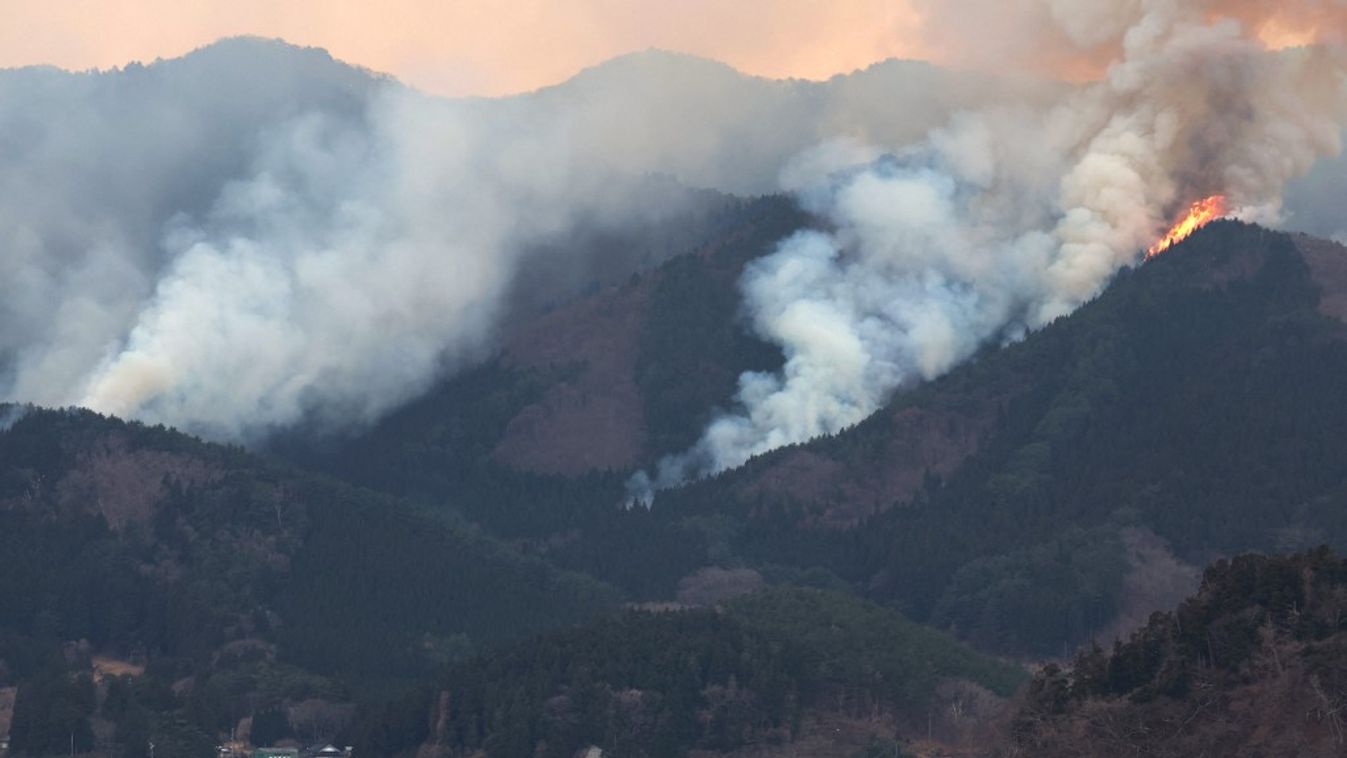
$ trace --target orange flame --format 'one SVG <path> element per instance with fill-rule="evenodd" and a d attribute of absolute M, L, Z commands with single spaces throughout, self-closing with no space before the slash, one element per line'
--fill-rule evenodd
<path fill-rule="evenodd" d="M 1160 254 L 1188 237 L 1203 226 L 1228 214 L 1229 210 L 1226 196 L 1218 194 L 1194 202 L 1175 222 L 1168 232 L 1147 251 L 1146 258 Z"/>

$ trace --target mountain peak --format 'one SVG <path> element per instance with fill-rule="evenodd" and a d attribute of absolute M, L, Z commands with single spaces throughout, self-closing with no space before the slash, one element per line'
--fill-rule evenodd
<path fill-rule="evenodd" d="M 727 82 L 748 81 L 761 78 L 747 75 L 722 62 L 686 53 L 656 48 L 649 48 L 619 55 L 583 69 L 568 79 L 556 85 L 543 88 L 539 92 L 569 91 L 576 88 L 605 89 L 624 87 L 635 87 L 643 90 L 655 88 L 663 89 L 694 84 L 704 86 L 709 82 Z"/>

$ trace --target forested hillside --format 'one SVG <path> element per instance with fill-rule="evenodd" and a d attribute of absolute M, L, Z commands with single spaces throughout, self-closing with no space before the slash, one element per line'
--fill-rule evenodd
<path fill-rule="evenodd" d="M 996 651 L 1059 654 L 1103 628 L 1120 607 L 1129 563 L 1121 534 L 1137 527 L 1157 534 L 1191 565 L 1242 550 L 1285 550 L 1321 544 L 1347 546 L 1347 452 L 1340 430 L 1347 427 L 1347 346 L 1343 324 L 1330 311 L 1345 282 L 1326 275 L 1347 252 L 1336 246 L 1307 257 L 1301 240 L 1235 222 L 1220 222 L 1137 269 L 1123 272 L 1099 299 L 1015 345 L 995 350 L 923 388 L 897 396 L 891 407 L 841 435 L 768 456 L 716 480 L 666 495 L 655 507 L 670 519 L 732 514 L 744 524 L 733 550 L 751 562 L 825 566 L 866 592 Z"/>
<path fill-rule="evenodd" d="M 737 283 L 744 266 L 808 220 L 787 198 L 769 197 L 744 203 L 722 233 L 710 228 L 701 244 L 652 271 L 558 309 L 516 329 L 499 356 L 446 381 L 355 438 L 328 439 L 317 445 L 303 433 L 275 441 L 274 448 L 293 460 L 370 487 L 412 498 L 432 509 L 453 509 L 497 535 L 545 555 L 557 565 L 602 576 L 640 598 L 670 597 L 678 580 L 706 563 L 699 529 L 618 507 L 630 468 L 689 445 L 718 409 L 731 402 L 740 372 L 779 367 L 781 351 L 751 336 L 740 317 Z"/>
<path fill-rule="evenodd" d="M 1343 713 L 1347 691 L 1347 562 L 1325 550 L 1285 557 L 1244 555 L 1208 568 L 1200 592 L 1173 612 L 1156 614 L 1147 625 L 1107 652 L 1097 647 L 1080 653 L 1069 668 L 1049 666 L 1036 676 L 1010 725 L 1009 744 L 996 754 L 1040 758 L 1102 758 L 1109 756 L 1153 755 L 1161 758 L 1200 755 L 1314 758 L 1342 755 L 1346 744 Z"/>
<path fill-rule="evenodd" d="M 1126 631 L 1115 620 L 1171 606 L 1189 589 L 1193 568 L 1225 553 L 1347 544 L 1347 454 L 1339 431 L 1347 426 L 1343 248 L 1233 222 L 1216 223 L 1159 258 L 1121 274 L 1105 293 L 1075 314 L 895 399 L 890 406 L 848 432 L 763 456 L 739 470 L 659 496 L 652 510 L 622 508 L 623 481 L 632 470 L 688 443 L 719 405 L 730 402 L 737 373 L 781 361 L 737 319 L 735 288 L 741 267 L 807 218 L 771 197 L 743 207 L 743 220 L 696 253 L 518 325 L 499 356 L 449 381 L 355 439 L 279 439 L 277 451 L 350 480 L 347 485 L 242 451 L 88 413 L 5 407 L 0 442 L 0 591 L 0 691 L 17 684 L 13 745 L 25 756 L 66 745 L 138 748 L 151 735 L 190 754 L 242 725 L 254 739 L 283 737 L 301 728 L 358 738 L 372 754 L 406 752 L 423 743 L 508 756 L 529 745 L 561 754 L 585 744 L 646 745 L 657 754 L 768 750 L 778 740 L 809 747 L 831 728 L 852 735 L 838 744 L 884 751 L 920 734 L 918 711 L 951 713 L 948 698 L 982 698 L 945 681 L 971 680 L 1005 696 L 1014 685 L 1005 668 L 912 624 L 932 623 L 988 652 L 1025 656 L 1064 655 L 1092 637 Z M 678 598 L 724 610 L 604 616 L 621 602 Z M 440 668 L 442 686 L 398 695 Z M 682 655 L 692 673 L 641 662 Z M 779 585 L 764 595 L 731 596 L 764 585 Z"/>
<path fill-rule="evenodd" d="M 651 512 L 617 510 L 627 472 L 687 443 L 715 407 L 731 403 L 735 372 L 781 360 L 734 321 L 735 271 L 800 217 L 772 215 L 780 224 L 674 261 L 627 287 L 600 293 L 534 328 L 492 363 L 452 381 L 340 450 L 334 469 L 369 485 L 391 487 L 436 507 L 448 504 L 528 550 L 623 586 L 634 598 L 672 598 L 680 580 L 705 565 L 746 566 L 773 580 L 848 587 L 998 652 L 1063 655 L 1093 634 L 1112 633 L 1121 611 L 1135 618 L 1182 597 L 1197 567 L 1224 553 L 1347 544 L 1342 504 L 1347 468 L 1340 429 L 1347 428 L 1343 302 L 1342 248 L 1234 222 L 1215 223 L 1164 255 L 1122 273 L 1104 294 L 1075 314 L 1008 346 L 989 345 L 979 358 L 926 386 L 899 393 L 889 407 L 842 435 L 771 453 L 713 480 L 661 494 Z M 549 474 L 530 473 L 528 466 L 546 459 L 504 439 L 527 427 L 535 451 L 547 449 L 549 419 L 619 434 L 621 455 L 573 460 Z M 566 364 L 539 346 L 568 346 L 578 334 L 597 347 Z M 605 447 L 599 435 L 579 435 L 561 447 L 575 452 Z M 554 362 L 522 363 L 517 352 L 531 346 Z M 607 367 L 608 384 L 594 381 L 595 365 Z"/>
<path fill-rule="evenodd" d="M 392 499 L 269 463 L 237 449 L 208 445 L 165 429 L 126 423 L 82 412 L 4 408 L 5 417 L 19 416 L 0 437 L 0 687 L 18 686 L 12 745 L 19 754 L 40 755 L 66 745 L 72 731 L 81 750 L 103 743 L 141 755 L 151 730 L 163 745 L 211 745 L 244 719 L 301 705 L 342 714 L 345 703 L 377 697 L 417 681 L 435 666 L 539 630 L 588 618 L 616 603 L 618 593 L 588 578 L 560 573 L 537 559 L 529 559 L 446 513 L 424 515 Z"/>
<path fill-rule="evenodd" d="M 461 755 L 480 749 L 492 756 L 540 755 L 565 757 L 590 744 L 621 756 L 677 756 L 695 748 L 719 753 L 755 746 L 784 746 L 803 741 L 828 755 L 847 755 L 845 743 L 853 739 L 889 741 L 912 739 L 920 729 L 931 731 L 930 712 L 940 713 L 941 733 L 966 727 L 945 711 L 952 705 L 974 722 L 973 703 L 1009 696 L 1026 679 L 1024 671 L 982 655 L 941 634 L 908 622 L 896 613 L 846 595 L 812 590 L 773 590 L 744 597 L 718 610 L 631 612 L 568 631 L 546 635 L 449 669 L 441 686 L 389 706 L 362 724 L 358 747 L 367 754 L 409 755 L 428 746 L 438 754 Z M 831 717 L 861 723 L 860 734 L 831 735 L 831 748 L 808 740 L 819 721 Z"/>

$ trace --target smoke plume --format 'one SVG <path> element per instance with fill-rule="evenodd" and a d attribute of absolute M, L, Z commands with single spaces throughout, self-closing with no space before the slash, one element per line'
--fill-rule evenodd
<path fill-rule="evenodd" d="M 440 100 L 333 60 L 325 53 L 254 39 L 230 40 L 174 61 L 83 75 L 42 68 L 0 72 L 0 399 L 51 405 L 81 404 L 218 438 L 250 440 L 301 420 L 337 427 L 366 423 L 488 350 L 520 287 L 564 278 L 577 288 L 590 278 L 590 252 L 557 241 L 676 218 L 681 201 L 669 184 L 751 193 L 789 188 L 834 227 L 787 241 L 745 278 L 745 306 L 761 333 L 783 345 L 792 360 L 782 375 L 744 377 L 741 413 L 718 421 L 695 451 L 666 465 L 662 483 L 722 468 L 759 451 L 836 430 L 873 410 L 901 385 L 940 373 L 988 340 L 1010 338 L 1086 300 L 1197 188 L 1222 187 L 1249 213 L 1276 214 L 1277 187 L 1338 144 L 1342 100 L 1339 57 L 1323 49 L 1264 55 L 1246 10 L 1218 19 L 1210 6 L 1097 3 L 1093 12 L 1046 32 L 1083 56 L 1125 50 L 1102 84 L 1077 89 L 1039 80 L 954 72 L 915 62 L 891 61 L 824 83 L 754 79 L 712 62 L 653 51 L 613 61 L 539 93 L 500 100 Z M 625 260 L 602 263 L 606 275 L 656 262 L 634 249 Z M 1303 35 L 1305 21 L 1283 5 L 1282 33 Z M 1033 4 L 1034 14 L 1063 15 L 1056 2 Z M 947 16 L 931 14 L 933 36 Z"/>
<path fill-rule="evenodd" d="M 1007 23 L 978 23 L 996 31 L 999 43 L 965 36 L 969 49 L 985 50 L 981 43 L 1011 45 L 997 54 L 1011 59 L 1055 49 L 1066 60 L 1110 60 L 1101 81 L 1080 88 L 1049 109 L 1002 105 L 961 113 L 916 146 L 889 146 L 889 155 L 842 170 L 822 159 L 803 163 L 834 168 L 809 182 L 792 173 L 803 203 L 830 222 L 828 229 L 795 234 L 749 268 L 742 281 L 745 308 L 758 334 L 782 347 L 787 361 L 781 373 L 742 375 L 737 397 L 740 410 L 714 420 L 694 449 L 662 460 L 653 475 L 640 473 L 628 485 L 633 498 L 648 503 L 656 490 L 742 464 L 754 455 L 846 428 L 876 411 L 900 387 L 939 376 L 989 342 L 1012 340 L 1072 311 L 1096 295 L 1118 268 L 1137 262 L 1181 206 L 1223 192 L 1242 218 L 1273 223 L 1282 217 L 1282 188 L 1324 156 L 1338 154 L 1347 117 L 1347 54 L 1336 44 L 1269 52 L 1261 36 L 1270 28 L 1296 29 L 1314 40 L 1341 33 L 1341 23 L 1318 35 L 1312 24 L 1344 17 L 1343 3 L 1234 3 L 1157 0 L 998 3 L 960 0 L 930 5 L 932 30 L 968 29 L 967 18 L 1007 18 Z M 856 148 L 831 153 L 866 156 Z"/>
<path fill-rule="evenodd" d="M 366 423 L 488 349 L 520 270 L 574 271 L 573 281 L 585 282 L 586 253 L 556 243 L 569 235 L 675 217 L 679 199 L 647 175 L 661 172 L 688 186 L 755 192 L 769 190 L 785 159 L 829 136 L 848 134 L 885 141 L 912 141 L 956 109 L 999 100 L 1044 100 L 1059 89 L 1050 84 L 948 73 L 923 64 L 892 63 L 825 84 L 755 80 L 718 64 L 654 51 L 615 61 L 533 95 L 497 100 L 440 100 L 332 60 L 325 52 L 237 38 L 173 61 L 103 73 L 72 74 L 47 68 L 0 72 L 0 398 L 51 405 L 77 404 L 226 439 L 252 439 L 302 419 L 333 427 Z M 634 251 L 617 269 L 651 263 Z"/>

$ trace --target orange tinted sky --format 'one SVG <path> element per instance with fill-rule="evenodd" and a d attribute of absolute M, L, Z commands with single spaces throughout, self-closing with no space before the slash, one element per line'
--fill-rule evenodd
<path fill-rule="evenodd" d="M 915 16 L 904 0 L 439 0 L 30 0 L 0 0 L 0 67 L 47 63 L 70 69 L 105 68 L 178 55 L 227 35 L 256 34 L 324 48 L 340 59 L 390 73 L 420 88 L 443 94 L 502 94 L 532 89 L 564 79 L 580 69 L 622 53 L 654 46 L 719 59 L 747 72 L 776 77 L 823 78 L 893 56 L 920 56 L 923 51 L 915 41 Z"/>

